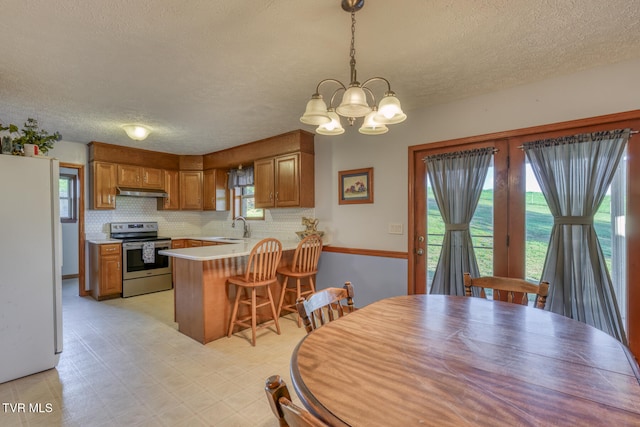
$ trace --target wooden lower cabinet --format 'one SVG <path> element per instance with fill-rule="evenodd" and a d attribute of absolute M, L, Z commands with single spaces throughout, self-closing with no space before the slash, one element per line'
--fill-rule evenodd
<path fill-rule="evenodd" d="M 186 247 L 188 248 L 195 247 L 199 247 L 203 246 L 203 240 L 189 239 L 186 241 Z"/>
<path fill-rule="evenodd" d="M 120 243 L 108 244 L 100 244 L 90 243 L 89 248 L 90 258 L 89 262 L 90 276 L 90 291 L 92 296 L 97 300 L 120 297 L 122 293 L 122 247 Z"/>

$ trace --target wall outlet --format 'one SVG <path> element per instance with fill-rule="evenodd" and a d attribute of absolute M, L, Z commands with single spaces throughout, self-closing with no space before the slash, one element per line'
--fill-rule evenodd
<path fill-rule="evenodd" d="M 388 226 L 388 233 L 391 234 L 403 234 L 403 224 L 401 223 L 389 223 Z"/>

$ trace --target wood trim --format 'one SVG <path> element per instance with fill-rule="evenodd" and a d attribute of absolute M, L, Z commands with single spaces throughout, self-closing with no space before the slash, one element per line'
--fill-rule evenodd
<path fill-rule="evenodd" d="M 252 165 L 255 160 L 272 157 L 276 157 L 282 155 L 295 152 L 314 154 L 314 134 L 300 129 L 293 131 L 240 145 L 227 149 L 218 151 L 204 155 L 204 169 L 221 168 L 236 168 L 240 165 L 246 166 Z"/>
<path fill-rule="evenodd" d="M 127 147 L 95 141 L 88 143 L 89 153 L 88 162 L 95 161 L 100 161 L 150 167 L 164 169 L 177 170 L 179 166 L 179 156 L 173 154 L 135 148 Z"/>
<path fill-rule="evenodd" d="M 638 174 L 631 172 L 640 170 L 640 134 L 636 134 L 627 146 L 627 186 L 627 219 L 626 223 L 627 243 L 627 326 L 628 346 L 635 357 L 640 361 L 640 287 L 636 285 L 640 282 L 640 257 L 631 255 L 640 253 L 640 180 L 631 179 Z"/>
<path fill-rule="evenodd" d="M 65 280 L 70 279 L 79 278 L 79 274 L 71 274 L 69 275 L 62 275 L 62 279 Z"/>
<path fill-rule="evenodd" d="M 544 133 L 561 132 L 565 132 L 572 129 L 592 126 L 599 127 L 613 123 L 635 120 L 640 118 L 640 110 L 634 110 L 625 112 L 555 123 L 492 133 L 422 144 L 409 147 L 409 154 L 428 149 L 433 149 L 443 147 L 448 147 L 454 145 L 459 145 L 503 139 L 511 139 L 517 137 L 536 135 L 536 140 L 539 136 L 545 138 Z"/>
<path fill-rule="evenodd" d="M 204 163 L 202 155 L 179 155 L 179 171 L 200 171 L 204 170 Z"/>
<path fill-rule="evenodd" d="M 373 256 L 389 258 L 404 259 L 408 259 L 408 254 L 405 252 L 388 251 L 380 250 L 349 248 L 330 246 L 326 246 L 323 248 L 323 252 L 341 253 L 348 254 L 367 256 Z"/>
<path fill-rule="evenodd" d="M 86 260 L 85 245 L 85 165 L 61 162 L 59 166 L 78 170 L 78 183 L 79 187 L 78 196 L 78 274 L 78 296 L 89 296 L 91 291 L 85 290 L 85 283 L 86 273 L 85 264 Z"/>

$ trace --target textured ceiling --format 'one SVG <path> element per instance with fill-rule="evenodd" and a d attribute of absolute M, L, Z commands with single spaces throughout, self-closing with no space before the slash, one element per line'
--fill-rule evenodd
<path fill-rule="evenodd" d="M 61 132 L 64 140 L 85 143 L 92 140 L 182 154 L 202 154 L 296 129 L 314 130 L 298 121 L 318 81 L 330 77 L 349 82 L 350 15 L 341 10 L 339 0 L 271 0 L 255 1 L 199 0 L 180 1 L 170 0 L 2 0 L 0 34 L 0 123 L 23 123 L 27 117 L 37 118 L 44 129 Z M 364 8 L 356 14 L 356 54 L 359 81 L 379 75 L 388 78 L 409 116 L 412 109 L 459 99 L 593 67 L 640 57 L 640 0 L 447 0 L 367 0 Z M 119 125 L 137 122 L 146 124 L 154 130 L 146 141 L 130 141 Z"/>

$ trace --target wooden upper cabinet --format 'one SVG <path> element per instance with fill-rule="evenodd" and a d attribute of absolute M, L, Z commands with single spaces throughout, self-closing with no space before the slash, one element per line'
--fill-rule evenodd
<path fill-rule="evenodd" d="M 203 172 L 203 209 L 205 210 L 226 211 L 230 209 L 229 196 L 229 192 L 227 188 L 228 178 L 226 171 L 221 169 L 210 169 Z"/>
<path fill-rule="evenodd" d="M 142 167 L 142 176 L 143 188 L 146 188 L 164 190 L 165 188 L 164 171 L 161 169 Z"/>
<path fill-rule="evenodd" d="M 273 157 L 268 159 L 262 159 L 254 162 L 254 188 L 255 208 L 271 208 L 275 207 L 275 165 Z"/>
<path fill-rule="evenodd" d="M 255 203 L 257 208 L 298 207 L 314 207 L 315 200 L 314 193 L 314 156 L 311 154 L 299 152 L 262 160 L 254 161 Z"/>
<path fill-rule="evenodd" d="M 128 165 L 123 165 L 119 164 L 117 167 L 117 178 L 118 186 L 133 188 L 162 189 L 164 188 L 164 179 L 163 170 L 138 166 Z"/>
<path fill-rule="evenodd" d="M 300 206 L 300 153 L 274 158 L 275 185 L 276 187 L 275 198 L 276 207 L 291 207 Z"/>
<path fill-rule="evenodd" d="M 117 165 L 117 186 L 139 188 L 141 185 L 141 167 L 137 166 L 125 165 Z"/>
<path fill-rule="evenodd" d="M 91 204 L 90 209 L 115 209 L 116 190 L 117 182 L 117 166 L 111 163 L 95 161 L 92 164 L 90 172 L 90 190 L 93 194 L 90 198 Z"/>
<path fill-rule="evenodd" d="M 180 182 L 180 209 L 185 210 L 202 210 L 203 206 L 202 200 L 203 194 L 203 171 L 181 171 L 179 180 Z"/>
<path fill-rule="evenodd" d="M 180 186 L 179 171 L 173 170 L 164 170 L 164 191 L 167 193 L 167 197 L 157 199 L 157 210 L 180 210 Z"/>

